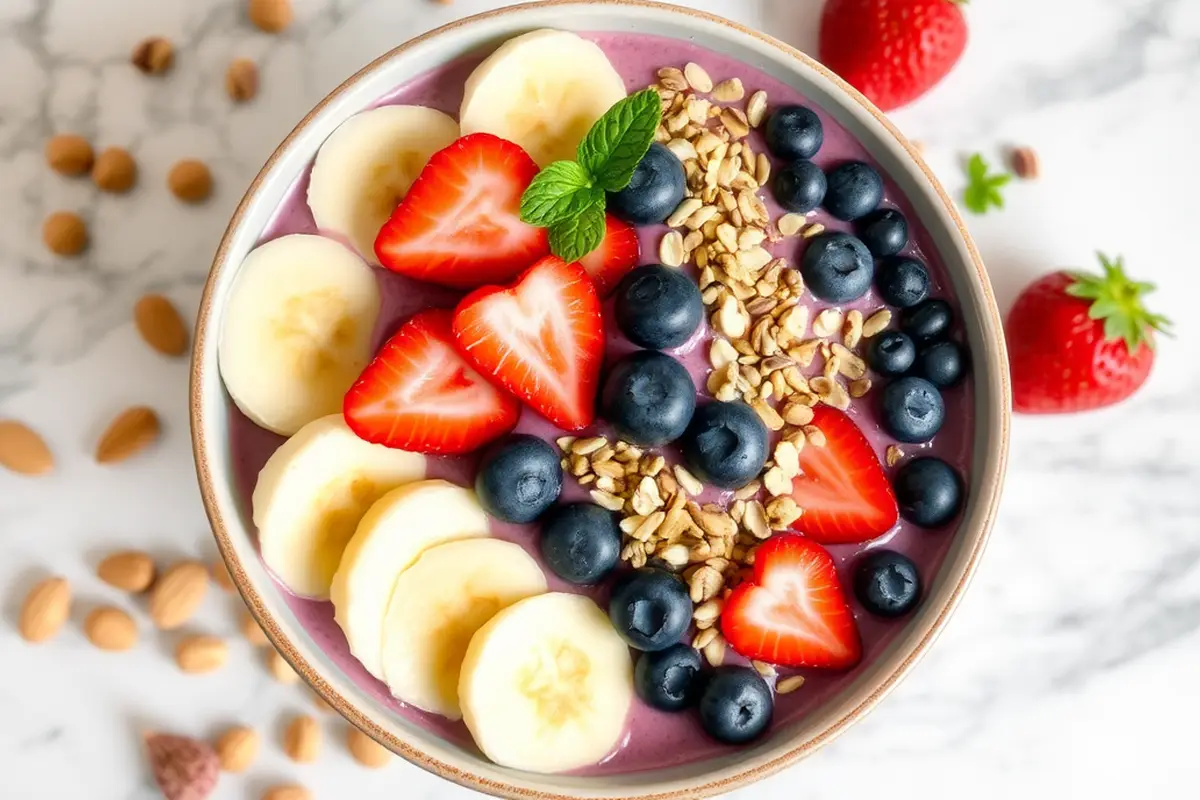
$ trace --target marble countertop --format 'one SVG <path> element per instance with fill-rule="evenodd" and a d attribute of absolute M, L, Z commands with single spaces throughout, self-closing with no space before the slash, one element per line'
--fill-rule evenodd
<path fill-rule="evenodd" d="M 123 602 L 93 577 L 94 564 L 108 549 L 137 546 L 165 557 L 214 554 L 192 472 L 186 416 L 187 363 L 158 357 L 138 341 L 129 310 L 144 291 L 163 291 L 189 312 L 195 306 L 215 244 L 244 187 L 271 149 L 315 101 L 370 58 L 412 35 L 492 5 L 488 0 L 296 0 L 297 23 L 282 36 L 268 37 L 245 24 L 240 0 L 2 0 L 0 15 L 0 417 L 17 417 L 44 432 L 60 463 L 55 476 L 35 481 L 0 472 L 0 584 L 5 612 L 0 634 L 0 796 L 22 800 L 148 800 L 157 796 L 140 759 L 135 730 L 154 726 L 205 737 L 234 720 L 257 726 L 267 741 L 249 777 L 222 776 L 218 800 L 251 797 L 275 779 L 299 780 L 320 798 L 382 796 L 442 800 L 467 794 L 400 761 L 377 773 L 358 768 L 345 753 L 339 720 L 323 720 L 329 744 L 317 765 L 292 766 L 277 747 L 285 716 L 312 708 L 301 688 L 273 683 L 250 646 L 236 635 L 236 599 L 213 592 L 198 622 L 234 641 L 230 667 L 208 677 L 182 677 L 170 659 L 174 640 L 144 626 L 138 649 L 118 656 L 94 650 L 73 623 L 52 645 L 27 647 L 15 633 L 16 608 L 30 584 L 48 572 L 66 575 L 75 586 L 77 618 L 94 602 Z M 1200 5 L 1192 0 L 1010 0 L 971 4 L 972 43 L 962 64 L 938 91 L 894 116 L 952 190 L 961 189 L 960 155 L 1028 143 L 1041 154 L 1046 176 L 1008 191 L 1009 210 L 970 220 L 1004 307 L 1029 277 L 1059 267 L 1092 265 L 1095 250 L 1124 254 L 1132 271 L 1161 285 L 1154 303 L 1178 323 L 1147 388 L 1120 409 L 1067 418 L 1015 420 L 1006 497 L 988 554 L 956 618 L 921 666 L 869 718 L 806 763 L 738 794 L 758 798 L 938 800 L 1038 797 L 1174 796 L 1200 778 L 1194 723 L 1200 716 L 1200 399 L 1200 335 L 1189 311 L 1200 290 L 1193 183 L 1200 178 Z M 142 185 L 128 198 L 98 197 L 89 184 L 55 177 L 43 164 L 43 141 L 57 131 L 80 131 L 98 144 L 130 147 L 141 167 Z M 114 468 L 99 468 L 88 455 L 108 418 L 135 402 L 161 411 L 166 432 L 155 453 Z M 693 4 L 767 30 L 812 51 L 819 0 L 698 0 Z M 84 259 L 49 257 L 37 235 L 44 215 L 59 208 L 79 209 L 89 220 L 95 245 Z M 186 155 L 208 161 L 218 179 L 215 197 L 198 209 L 168 201 L 162 182 L 171 162 Z M 126 63 L 132 45 L 151 33 L 177 43 L 177 69 L 166 79 L 147 79 Z M 256 58 L 262 67 L 262 92 L 255 102 L 232 110 L 222 90 L 223 68 L 235 55 Z"/>

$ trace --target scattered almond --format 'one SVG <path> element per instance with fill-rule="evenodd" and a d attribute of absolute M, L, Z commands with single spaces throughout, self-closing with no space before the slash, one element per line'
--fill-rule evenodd
<path fill-rule="evenodd" d="M 213 581 L 222 591 L 229 592 L 234 591 L 235 587 L 230 573 L 225 563 L 221 558 L 216 558 L 211 565 L 211 576 Z"/>
<path fill-rule="evenodd" d="M 83 625 L 85 634 L 90 642 L 100 649 L 113 652 L 119 652 L 131 649 L 137 643 L 138 633 L 136 623 L 128 613 L 118 608 L 110 606 L 101 606 L 92 610 L 85 619 Z"/>
<path fill-rule="evenodd" d="M 713 83 L 711 78 L 704 68 L 694 62 L 688 62 L 684 68 L 683 73 L 688 83 L 696 92 L 703 93 L 707 93 L 713 90 Z"/>
<path fill-rule="evenodd" d="M 225 81 L 226 92 L 233 101 L 241 103 L 252 99 L 257 95 L 259 81 L 257 64 L 252 60 L 247 58 L 238 58 L 231 62 L 226 72 Z"/>
<path fill-rule="evenodd" d="M 97 567 L 97 574 L 105 583 L 127 592 L 138 593 L 146 591 L 154 581 L 156 569 L 153 561 L 149 555 L 139 551 L 119 551 L 111 554 L 103 559 Z"/>
<path fill-rule="evenodd" d="M 311 763 L 315 761 L 319 753 L 321 740 L 321 731 L 317 720 L 309 715 L 297 715 L 289 723 L 284 731 L 283 746 L 285 752 L 290 759 L 298 763 Z"/>
<path fill-rule="evenodd" d="M 684 254 L 683 237 L 679 231 L 671 230 L 666 233 L 660 242 L 659 251 L 659 261 L 667 267 L 680 267 L 684 260 Z"/>
<path fill-rule="evenodd" d="M 69 614 L 71 599 L 71 591 L 69 583 L 63 578 L 56 577 L 45 579 L 34 586 L 27 595 L 21 607 L 18 624 L 19 633 L 25 641 L 32 643 L 44 642 L 54 637 L 62 627 Z"/>
<path fill-rule="evenodd" d="M 219 761 L 216 753 L 207 743 L 183 736 L 155 733 L 145 735 L 144 745 L 154 778 L 165 800 L 205 800 L 213 791 L 219 776 Z"/>
<path fill-rule="evenodd" d="M 95 454 L 96 461 L 103 464 L 120 463 L 137 454 L 154 442 L 160 436 L 160 425 L 158 417 L 152 409 L 142 406 L 137 406 L 126 409 L 111 422 L 99 441 Z"/>
<path fill-rule="evenodd" d="M 157 627 L 164 630 L 178 628 L 191 618 L 204 598 L 208 583 L 208 573 L 203 563 L 188 560 L 176 563 L 164 572 L 153 589 L 149 600 L 149 615 Z"/>
<path fill-rule="evenodd" d="M 54 458 L 47 445 L 39 434 L 24 424 L 13 420 L 0 420 L 0 465 L 16 473 L 29 476 L 37 476 L 51 473 L 54 468 Z"/>
<path fill-rule="evenodd" d="M 85 250 L 89 242 L 88 230 L 85 222 L 77 213 L 66 211 L 58 211 L 47 216 L 43 222 L 42 231 L 43 242 L 52 253 L 61 256 L 75 256 Z"/>
<path fill-rule="evenodd" d="M 180 669 L 186 673 L 197 674 L 212 672 L 224 666 L 228 658 L 228 644 L 219 637 L 204 635 L 196 635 L 184 638 L 178 644 L 175 651 L 175 660 Z"/>
<path fill-rule="evenodd" d="M 276 681 L 285 684 L 294 684 L 300 680 L 299 675 L 295 672 L 287 661 L 274 649 L 268 648 L 266 660 L 268 670 Z"/>
<path fill-rule="evenodd" d="M 186 203 L 193 204 L 202 202 L 208 198 L 212 191 L 213 180 L 209 168 L 201 161 L 194 159 L 184 159 L 173 165 L 168 175 L 168 188 L 176 198 Z"/>
<path fill-rule="evenodd" d="M 134 306 L 134 318 L 136 326 L 143 339 L 155 350 L 165 355 L 174 356 L 183 355 L 187 350 L 189 337 L 188 332 L 178 311 L 169 299 L 159 294 L 146 294 Z"/>
<path fill-rule="evenodd" d="M 891 321 L 892 315 L 890 310 L 885 308 L 877 311 L 872 314 L 863 322 L 862 333 L 862 338 L 870 338 L 880 333 L 887 328 Z"/>
<path fill-rule="evenodd" d="M 259 748 L 259 738 L 257 733 L 251 728 L 244 726 L 234 726 L 223 732 L 216 742 L 214 747 L 221 769 L 227 772 L 238 773 L 245 771 L 255 759 Z"/>
<path fill-rule="evenodd" d="M 1041 175 L 1040 160 L 1036 152 L 1031 148 L 1026 146 L 1013 149 L 1010 155 L 1011 166 L 1014 173 L 1020 178 L 1026 180 L 1036 180 Z"/>
<path fill-rule="evenodd" d="M 248 611 L 243 610 L 241 619 L 240 628 L 243 635 L 252 645 L 258 646 L 270 644 L 262 629 Z"/>
<path fill-rule="evenodd" d="M 118 147 L 110 147 L 100 153 L 92 168 L 91 177 L 96 186 L 103 191 L 113 193 L 123 193 L 130 190 L 136 182 L 137 174 L 136 163 L 128 151 Z"/>
<path fill-rule="evenodd" d="M 293 14 L 290 0 L 249 0 L 247 13 L 251 22 L 262 31 L 270 33 L 276 33 L 282 31 L 292 22 Z"/>
<path fill-rule="evenodd" d="M 899 463 L 904 458 L 904 452 L 899 446 L 892 444 L 887 447 L 885 455 L 887 466 L 892 467 Z"/>
<path fill-rule="evenodd" d="M 312 800 L 312 795 L 310 791 L 296 784 L 279 784 L 267 788 L 262 795 L 262 800 Z"/>
<path fill-rule="evenodd" d="M 64 176 L 78 176 L 86 173 L 91 169 L 94 159 L 94 151 L 87 139 L 82 136 L 73 134 L 58 134 L 47 141 L 45 148 L 45 158 L 51 169 Z"/>
<path fill-rule="evenodd" d="M 781 695 L 788 694 L 797 690 L 804 684 L 805 678 L 800 675 L 795 675 L 779 680 L 776 685 L 776 694 Z"/>
<path fill-rule="evenodd" d="M 149 75 L 160 75 L 169 71 L 173 64 L 174 48 L 170 41 L 162 37 L 150 37 L 140 42 L 134 49 L 131 55 L 131 63 L 143 73 Z"/>
<path fill-rule="evenodd" d="M 391 752 L 366 734 L 354 726 L 348 726 L 347 731 L 347 746 L 354 759 L 363 766 L 370 768 L 379 768 L 384 766 L 390 761 L 392 756 Z"/>
<path fill-rule="evenodd" d="M 721 102 L 736 102 L 741 100 L 744 96 L 744 90 L 742 82 L 739 78 L 735 77 L 720 82 L 713 88 L 712 92 L 713 98 Z"/>

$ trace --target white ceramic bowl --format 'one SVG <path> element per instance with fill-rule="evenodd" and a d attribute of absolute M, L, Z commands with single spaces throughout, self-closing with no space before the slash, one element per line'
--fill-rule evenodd
<path fill-rule="evenodd" d="M 461 20 L 412 40 L 371 63 L 325 98 L 280 145 L 246 192 L 220 244 L 202 300 L 196 332 L 191 391 L 192 436 L 201 491 L 219 548 L 251 610 L 281 653 L 321 695 L 351 721 L 407 759 L 450 780 L 496 795 L 515 797 L 696 797 L 730 790 L 774 772 L 814 751 L 858 720 L 898 683 L 936 637 L 965 589 L 987 539 L 1000 494 L 1008 442 L 1009 386 L 1000 320 L 983 265 L 951 201 L 910 144 L 857 92 L 811 59 L 772 38 L 706 13 L 649 2 L 551 2 L 511 7 Z M 531 775 L 497 767 L 476 753 L 442 741 L 374 702 L 350 682 L 300 627 L 257 555 L 254 535 L 237 509 L 228 443 L 229 410 L 217 367 L 217 334 L 238 265 L 253 246 L 290 185 L 314 156 L 320 144 L 343 120 L 407 80 L 470 51 L 496 43 L 521 32 L 545 26 L 584 31 L 651 32 L 688 40 L 743 61 L 800 90 L 855 135 L 905 194 L 951 279 L 962 313 L 974 368 L 975 425 L 968 505 L 950 550 L 920 608 L 886 650 L 843 691 L 798 722 L 775 730 L 760 743 L 708 761 L 656 771 L 594 778 Z"/>

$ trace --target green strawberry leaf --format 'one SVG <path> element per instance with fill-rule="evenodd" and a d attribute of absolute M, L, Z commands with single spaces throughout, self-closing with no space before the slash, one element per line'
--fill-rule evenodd
<path fill-rule="evenodd" d="M 1068 273 L 1074 281 L 1065 288 L 1066 295 L 1091 301 L 1088 311 L 1089 319 L 1103 320 L 1105 338 L 1111 340 L 1123 340 L 1129 353 L 1133 355 L 1143 343 L 1152 350 L 1155 346 L 1154 331 L 1170 336 L 1170 321 L 1162 315 L 1150 313 L 1143 304 L 1143 295 L 1155 290 L 1154 283 L 1131 281 L 1125 274 L 1122 258 L 1111 260 L 1100 253 L 1102 275 L 1079 271 Z"/>
<path fill-rule="evenodd" d="M 578 146 L 577 161 L 593 178 L 595 183 L 607 191 L 619 191 L 627 186 L 637 165 L 645 155 L 653 141 L 655 132 L 661 120 L 661 101 L 656 91 L 647 89 L 625 98 L 613 105 L 591 128 Z"/>
<path fill-rule="evenodd" d="M 551 164 L 539 172 L 522 195 L 520 206 L 520 219 L 528 224 L 545 227 L 558 223 L 582 212 L 586 208 L 604 202 L 603 189 L 594 185 L 590 174 L 579 164 L 572 161 L 559 161 Z"/>
<path fill-rule="evenodd" d="M 549 241 L 552 252 L 557 256 L 568 263 L 577 261 L 595 249 L 602 243 L 605 232 L 605 214 L 602 203 L 585 207 L 577 214 L 549 226 Z"/>

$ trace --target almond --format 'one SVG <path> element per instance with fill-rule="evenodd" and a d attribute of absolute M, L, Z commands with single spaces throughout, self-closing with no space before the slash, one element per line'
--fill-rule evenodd
<path fill-rule="evenodd" d="M 43 242 L 52 253 L 61 256 L 74 256 L 79 254 L 88 246 L 89 236 L 86 223 L 80 215 L 67 211 L 55 211 L 44 219 L 42 229 Z"/>
<path fill-rule="evenodd" d="M 32 476 L 43 475 L 53 472 L 54 464 L 53 456 L 41 436 L 24 424 L 13 420 L 0 420 L 0 465 L 16 473 Z"/>
<path fill-rule="evenodd" d="M 147 294 L 138 300 L 134 308 L 134 318 L 137 329 L 147 344 L 160 353 L 170 356 L 183 355 L 187 350 L 189 338 L 188 332 L 178 311 L 169 299 L 159 294 Z"/>
<path fill-rule="evenodd" d="M 259 738 L 256 732 L 251 728 L 243 726 L 234 726 L 223 732 L 216 742 L 214 748 L 220 764 L 221 769 L 227 772 L 238 773 L 245 771 L 255 759 L 259 746 Z"/>
<path fill-rule="evenodd" d="M 140 551 L 122 551 L 111 554 L 103 559 L 97 567 L 97 574 L 105 583 L 127 592 L 138 593 L 146 591 L 153 582 L 156 570 L 154 563 L 150 556 Z"/>
<path fill-rule="evenodd" d="M 130 615 L 121 609 L 110 606 L 101 606 L 92 610 L 84 620 L 84 632 L 91 643 L 100 649 L 112 652 L 122 652 L 130 649 L 137 643 L 138 633 L 136 623 Z"/>
<path fill-rule="evenodd" d="M 151 37 L 140 42 L 131 53 L 131 63 L 146 75 L 160 75 L 170 70 L 173 64 L 174 54 L 174 48 L 170 41 L 163 37 Z"/>
<path fill-rule="evenodd" d="M 222 591 L 231 592 L 235 588 L 230 574 L 223 560 L 219 558 L 212 563 L 211 569 L 212 579 Z"/>
<path fill-rule="evenodd" d="M 228 644 L 219 637 L 204 635 L 195 635 L 184 638 L 178 643 L 175 653 L 176 664 L 186 673 L 199 674 L 215 671 L 224 665 L 228 658 Z"/>
<path fill-rule="evenodd" d="M 165 630 L 177 628 L 189 620 L 198 608 L 206 592 L 208 583 L 208 573 L 203 564 L 195 561 L 184 561 L 173 565 L 160 577 L 152 592 L 149 603 L 149 615 L 158 628 Z"/>
<path fill-rule="evenodd" d="M 95 455 L 96 461 L 103 464 L 123 462 L 154 442 L 160 436 L 160 424 L 156 413 L 148 407 L 136 406 L 125 410 L 111 422 L 99 441 Z"/>
<path fill-rule="evenodd" d="M 207 743 L 186 737 L 152 732 L 144 737 L 145 750 L 156 782 L 165 800 L 205 800 L 213 791 L 219 776 L 219 763 L 216 753 Z"/>
<path fill-rule="evenodd" d="M 298 715 L 290 721 L 284 732 L 283 749 L 290 759 L 298 763 L 311 763 L 316 760 L 319 752 L 321 740 L 321 731 L 316 719 L 309 715 Z"/>
<path fill-rule="evenodd" d="M 247 58 L 239 58 L 231 62 L 227 69 L 225 80 L 226 92 L 234 102 L 246 102 L 254 98 L 258 90 L 258 71 L 256 63 L 252 60 Z"/>
<path fill-rule="evenodd" d="M 312 794 L 305 788 L 295 784 L 280 784 L 269 787 L 265 790 L 262 796 L 262 800 L 312 800 Z"/>
<path fill-rule="evenodd" d="M 20 635 L 27 641 L 33 643 L 43 642 L 54 637 L 65 623 L 69 613 L 71 598 L 70 584 L 63 578 L 55 577 L 45 579 L 33 587 L 24 600 L 20 613 L 18 627 Z"/>
<path fill-rule="evenodd" d="M 283 30 L 292 22 L 293 14 L 291 6 L 291 0 L 249 0 L 247 12 L 251 22 L 262 31 L 270 33 L 276 33 Z"/>
<path fill-rule="evenodd" d="M 242 634 L 252 645 L 258 646 L 270 644 L 262 629 L 248 611 L 243 610 L 240 627 Z"/>
<path fill-rule="evenodd" d="M 354 759 L 361 765 L 373 769 L 385 766 L 391 759 L 391 752 L 359 729 L 350 725 L 347 729 L 347 746 Z"/>

